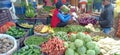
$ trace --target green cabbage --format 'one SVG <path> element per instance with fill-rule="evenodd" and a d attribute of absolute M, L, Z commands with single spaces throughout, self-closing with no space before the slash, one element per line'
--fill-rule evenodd
<path fill-rule="evenodd" d="M 70 41 L 74 42 L 76 38 L 76 34 L 71 34 L 70 39 Z"/>
<path fill-rule="evenodd" d="M 76 39 L 74 43 L 76 47 L 80 47 L 83 46 L 83 41 L 78 39 Z"/>
<path fill-rule="evenodd" d="M 95 51 L 93 50 L 87 50 L 87 55 L 95 55 Z"/>
<path fill-rule="evenodd" d="M 96 45 L 95 42 L 88 42 L 86 45 L 86 47 L 90 50 L 94 50 Z"/>
<path fill-rule="evenodd" d="M 69 46 L 68 42 L 64 42 L 64 46 L 67 48 Z"/>
<path fill-rule="evenodd" d="M 72 41 L 69 45 L 69 49 L 70 48 L 74 50 L 76 49 L 75 45 Z"/>
<path fill-rule="evenodd" d="M 86 47 L 82 46 L 83 47 L 79 47 L 77 50 L 78 53 L 81 54 L 85 54 L 86 52 Z"/>
<path fill-rule="evenodd" d="M 100 50 L 99 46 L 95 46 L 95 50 L 94 48 L 95 52 L 96 55 L 100 54 Z"/>
<path fill-rule="evenodd" d="M 85 54 L 80 54 L 83 55 L 87 55 Z"/>
<path fill-rule="evenodd" d="M 78 38 L 76 39 L 84 40 L 86 35 L 84 33 L 80 32 L 78 32 L 76 36 Z"/>
<path fill-rule="evenodd" d="M 75 55 L 79 55 L 79 54 L 75 52 Z"/>
<path fill-rule="evenodd" d="M 73 49 L 68 48 L 65 53 L 65 55 L 74 55 L 75 54 Z"/>
<path fill-rule="evenodd" d="M 86 42 L 91 42 L 92 40 L 91 36 L 90 35 L 86 35 L 84 39 L 85 42 L 88 43 Z"/>

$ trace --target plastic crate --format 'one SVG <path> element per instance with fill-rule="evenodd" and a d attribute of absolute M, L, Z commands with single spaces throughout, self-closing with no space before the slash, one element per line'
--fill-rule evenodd
<path fill-rule="evenodd" d="M 4 25 L 6 22 L 11 21 L 12 21 L 12 17 L 10 13 L 9 9 L 0 9 L 0 26 Z"/>
<path fill-rule="evenodd" d="M 25 9 L 26 11 L 25 7 L 15 7 L 16 14 L 19 15 L 24 15 L 25 13 Z"/>

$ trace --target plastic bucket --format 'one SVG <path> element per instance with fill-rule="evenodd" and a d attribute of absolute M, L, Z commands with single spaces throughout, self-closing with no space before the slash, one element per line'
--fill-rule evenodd
<path fill-rule="evenodd" d="M 16 49 L 17 51 L 17 40 L 11 36 L 6 34 L 0 34 L 0 38 L 2 38 L 4 35 L 4 37 L 8 37 L 10 39 L 14 42 L 14 47 L 12 49 L 5 53 L 1 54 L 0 55 L 11 55 Z"/>

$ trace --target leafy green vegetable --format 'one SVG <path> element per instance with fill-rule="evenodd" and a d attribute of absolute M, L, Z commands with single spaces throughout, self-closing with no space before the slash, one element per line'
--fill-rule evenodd
<path fill-rule="evenodd" d="M 29 38 L 25 40 L 25 45 L 38 45 L 38 46 L 42 44 L 43 42 L 47 41 L 47 38 L 45 38 L 38 36 L 30 36 Z"/>
<path fill-rule="evenodd" d="M 64 45 L 66 48 L 69 47 L 69 46 L 68 42 L 64 42 Z"/>
<path fill-rule="evenodd" d="M 74 42 L 76 38 L 76 34 L 71 34 L 70 39 L 69 37 L 70 41 Z"/>
<path fill-rule="evenodd" d="M 75 54 L 75 55 L 79 55 L 76 51 Z"/>
<path fill-rule="evenodd" d="M 84 41 L 84 40 L 86 37 L 85 38 L 86 35 L 84 33 L 80 32 L 78 32 L 76 36 L 77 38 Z"/>
<path fill-rule="evenodd" d="M 60 28 L 62 27 L 58 27 L 53 30 L 56 32 L 62 31 L 65 32 L 91 32 L 90 29 L 85 28 L 84 26 L 76 25 L 67 25 L 67 26 Z"/>
<path fill-rule="evenodd" d="M 87 55 L 95 55 L 95 51 L 93 50 L 87 50 Z"/>
<path fill-rule="evenodd" d="M 100 50 L 99 46 L 95 46 L 95 50 L 94 48 L 95 52 L 96 55 L 100 54 Z"/>
<path fill-rule="evenodd" d="M 75 53 L 73 49 L 68 48 L 65 53 L 65 55 L 74 55 L 74 53 Z"/>
<path fill-rule="evenodd" d="M 64 27 L 57 27 L 53 30 L 56 32 L 63 31 L 64 32 L 68 32 L 70 30 L 68 28 Z"/>
<path fill-rule="evenodd" d="M 85 54 L 80 54 L 83 55 L 87 55 Z"/>
<path fill-rule="evenodd" d="M 55 36 L 63 40 L 68 41 L 69 39 L 67 33 L 65 32 L 59 31 L 61 32 L 57 32 L 52 35 Z"/>
<path fill-rule="evenodd" d="M 84 26 L 76 25 L 68 25 L 67 27 L 69 30 L 69 32 L 90 32 L 90 29 L 85 28 Z"/>
<path fill-rule="evenodd" d="M 88 42 L 86 45 L 88 49 L 93 50 L 95 49 L 96 44 L 93 42 Z"/>
<path fill-rule="evenodd" d="M 70 35 L 71 38 L 70 40 L 72 40 L 72 41 L 69 41 L 69 47 L 67 49 L 71 49 L 74 50 L 75 53 L 75 55 L 78 55 L 79 54 L 79 55 L 95 55 L 95 54 L 98 55 L 100 53 L 100 50 L 98 45 L 97 42 L 95 42 L 91 40 L 91 36 L 88 35 L 83 33 L 83 32 L 78 32 L 77 34 L 74 34 L 74 35 Z M 72 37 L 71 36 L 76 36 L 76 38 Z M 74 38 L 75 40 L 73 40 Z M 76 54 L 77 52 L 78 54 Z M 72 39 L 73 38 L 73 39 Z M 74 42 L 73 41 L 74 41 Z"/>
<path fill-rule="evenodd" d="M 22 48 L 14 53 L 12 54 L 15 55 L 40 55 L 41 54 L 40 49 L 38 46 L 30 45 L 28 46 L 26 46 Z"/>
<path fill-rule="evenodd" d="M 12 27 L 5 33 L 8 34 L 16 38 L 19 38 L 24 37 L 24 36 L 26 33 L 23 29 L 14 27 Z"/>
<path fill-rule="evenodd" d="M 75 45 L 72 41 L 69 45 L 69 49 L 70 48 L 74 50 L 76 49 Z"/>
<path fill-rule="evenodd" d="M 74 43 L 76 47 L 80 47 L 83 46 L 83 41 L 78 39 L 76 39 Z"/>
<path fill-rule="evenodd" d="M 34 10 L 30 9 L 27 9 L 25 13 L 26 17 L 32 18 L 36 15 L 35 14 Z"/>
<path fill-rule="evenodd" d="M 90 35 L 86 35 L 84 40 L 87 44 L 87 42 L 91 42 L 92 40 L 92 39 Z"/>
<path fill-rule="evenodd" d="M 81 54 L 85 54 L 87 49 L 85 48 L 87 47 L 81 46 L 83 47 L 79 47 L 77 50 L 78 53 Z"/>

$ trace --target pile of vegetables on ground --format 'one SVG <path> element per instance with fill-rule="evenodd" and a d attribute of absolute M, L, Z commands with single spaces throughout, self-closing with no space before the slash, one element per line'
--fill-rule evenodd
<path fill-rule="evenodd" d="M 91 32 L 91 30 L 87 28 L 83 27 L 85 26 L 77 25 L 67 25 L 66 27 L 62 27 L 61 29 L 61 27 L 57 28 L 54 29 L 55 32 L 61 31 L 66 32 Z"/>
<path fill-rule="evenodd" d="M 13 40 L 12 40 L 7 37 L 2 36 L 4 37 L 0 38 L 0 54 L 6 53 L 7 52 L 13 48 L 14 47 L 14 43 Z"/>
<path fill-rule="evenodd" d="M 67 32 L 65 32 L 59 31 L 61 32 L 56 32 L 52 34 L 52 35 L 57 37 L 61 39 L 61 40 L 68 41 L 69 41 L 68 35 Z"/>
<path fill-rule="evenodd" d="M 100 51 L 102 55 L 120 55 L 120 40 L 115 40 L 112 38 L 107 37 L 107 38 L 99 40 L 98 43 L 100 47 Z"/>
<path fill-rule="evenodd" d="M 47 38 L 46 38 L 39 36 L 31 36 L 27 38 L 24 42 L 25 45 L 38 45 L 38 46 L 42 44 L 43 42 L 47 41 Z"/>
<path fill-rule="evenodd" d="M 54 37 L 50 39 L 49 40 L 41 45 L 41 50 L 42 52 L 47 54 L 50 55 L 63 55 L 66 49 L 64 46 L 64 41 L 56 37 Z"/>
<path fill-rule="evenodd" d="M 24 47 L 12 54 L 15 55 L 41 55 L 40 48 L 39 46 L 32 45 L 28 45 Z"/>
<path fill-rule="evenodd" d="M 15 26 L 16 26 L 14 22 L 6 22 L 4 25 L 0 26 L 0 33 L 4 33 L 10 29 L 10 27 Z"/>
<path fill-rule="evenodd" d="M 26 33 L 23 29 L 14 27 L 12 27 L 5 33 L 8 34 L 16 38 L 19 38 L 24 37 L 24 36 Z"/>
<path fill-rule="evenodd" d="M 67 48 L 66 53 L 65 51 L 65 55 L 98 55 L 100 53 L 100 49 L 97 43 L 93 41 L 92 42 L 92 38 L 90 36 L 85 34 L 81 32 L 77 33 L 79 34 L 71 34 L 70 38 L 70 42 L 64 42 L 64 44 Z"/>
<path fill-rule="evenodd" d="M 80 25 L 83 25 L 84 26 L 90 23 L 92 24 L 96 24 L 97 20 L 96 19 L 91 17 L 86 17 L 88 18 L 81 18 L 78 20 Z"/>
<path fill-rule="evenodd" d="M 95 28 L 93 24 L 90 23 L 86 25 L 85 28 L 87 28 L 94 32 L 98 32 L 102 31 L 98 28 Z"/>

